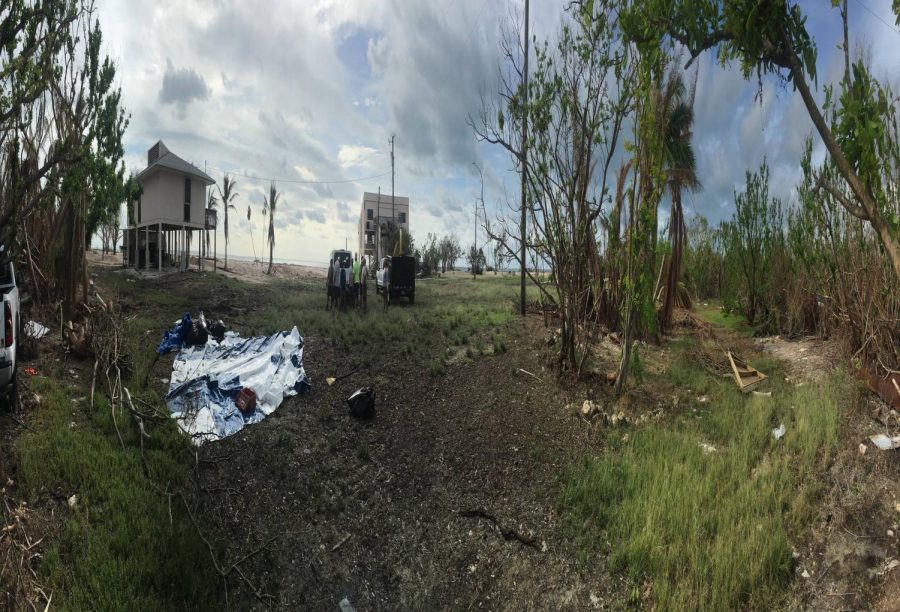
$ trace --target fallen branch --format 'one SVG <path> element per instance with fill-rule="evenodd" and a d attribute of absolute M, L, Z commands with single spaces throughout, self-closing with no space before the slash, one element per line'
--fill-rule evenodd
<path fill-rule="evenodd" d="M 345 536 L 337 543 L 332 547 L 331 552 L 335 552 L 353 536 L 349 533 Z"/>
<path fill-rule="evenodd" d="M 498 519 L 494 516 L 481 509 L 475 509 L 471 510 L 464 510 L 459 512 L 460 517 L 473 518 L 479 518 L 490 522 L 500 535 L 507 541 L 515 540 L 526 546 L 539 550 L 538 546 L 533 538 L 527 538 L 516 531 L 511 529 L 505 529 L 500 526 Z"/>
<path fill-rule="evenodd" d="M 544 382 L 543 380 L 534 374 L 521 368 L 518 368 L 517 371 L 525 374 L 537 380 L 542 383 Z"/>

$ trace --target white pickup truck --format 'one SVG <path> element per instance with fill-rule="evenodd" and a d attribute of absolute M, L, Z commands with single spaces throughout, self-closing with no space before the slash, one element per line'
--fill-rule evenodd
<path fill-rule="evenodd" d="M 11 262 L 0 263 L 0 299 L 2 299 L 2 316 L 0 316 L 0 393 L 7 395 L 10 409 L 15 411 L 17 398 L 16 353 L 16 348 L 21 328 L 20 321 L 20 296 L 16 281 L 15 271 Z M 0 262 L 4 255 L 0 246 Z"/>

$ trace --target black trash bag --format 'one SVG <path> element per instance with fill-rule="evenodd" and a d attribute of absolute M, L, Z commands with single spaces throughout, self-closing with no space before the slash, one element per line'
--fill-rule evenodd
<path fill-rule="evenodd" d="M 373 417 L 375 413 L 375 398 L 373 389 L 370 387 L 363 387 L 354 392 L 347 400 L 351 415 L 356 418 L 363 420 L 367 420 Z"/>
<path fill-rule="evenodd" d="M 224 339 L 226 328 L 224 324 L 221 320 L 219 320 L 207 328 L 210 334 L 216 341 L 221 343 Z"/>
<path fill-rule="evenodd" d="M 192 321 L 191 328 L 185 331 L 183 338 L 184 344 L 191 346 L 206 345 L 209 335 L 204 313 L 200 312 L 198 319 Z"/>

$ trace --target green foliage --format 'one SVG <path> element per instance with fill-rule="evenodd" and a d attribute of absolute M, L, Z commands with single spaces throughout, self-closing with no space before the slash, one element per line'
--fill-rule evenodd
<path fill-rule="evenodd" d="M 486 258 L 482 247 L 477 249 L 473 244 L 469 249 L 467 256 L 467 261 L 471 274 L 480 275 L 484 273 L 484 269 L 486 265 Z"/>
<path fill-rule="evenodd" d="M 723 259 L 722 244 L 719 236 L 720 232 L 718 227 L 712 228 L 705 217 L 696 214 L 689 223 L 686 231 L 687 237 L 684 258 L 684 282 L 690 294 L 698 300 L 707 300 L 720 297 Z"/>
<path fill-rule="evenodd" d="M 722 231 L 725 249 L 726 306 L 740 305 L 740 310 L 752 326 L 760 318 L 765 319 L 769 316 L 772 303 L 773 274 L 777 259 L 784 256 L 784 223 L 780 200 L 768 196 L 769 176 L 768 166 L 764 160 L 758 172 L 747 172 L 745 190 L 739 193 L 735 190 L 735 201 L 736 211 L 731 222 L 722 226 Z"/>
<path fill-rule="evenodd" d="M 192 458 L 188 442 L 171 421 L 154 426 L 145 451 L 147 473 L 142 464 L 139 441 L 130 422 L 121 414 L 118 425 L 126 441 L 126 450 L 121 449 L 105 397 L 97 393 L 94 407 L 88 412 L 85 398 L 74 404 L 78 389 L 67 389 L 51 379 L 36 377 L 29 382 L 42 397 L 41 410 L 34 414 L 34 427 L 19 440 L 17 446 L 21 482 L 32 498 L 50 490 L 76 496 L 75 508 L 62 513 L 62 531 L 54 538 L 38 571 L 52 592 L 54 605 L 64 610 L 105 609 L 139 609 L 148 610 L 199 609 L 217 606 L 220 581 L 208 558 L 209 554 L 178 498 L 172 500 L 171 513 L 168 499 L 155 490 L 150 482 L 169 484 L 172 492 L 184 485 Z"/>
<path fill-rule="evenodd" d="M 700 417 L 631 431 L 628 443 L 599 459 L 586 459 L 571 469 L 559 496 L 564 521 L 587 559 L 609 542 L 610 566 L 637 584 L 650 579 L 653 607 L 661 609 L 711 609 L 770 608 L 792 576 L 791 543 L 816 516 L 816 502 L 822 492 L 817 480 L 836 450 L 841 410 L 852 386 L 840 377 L 821 387 L 796 387 L 774 383 L 772 398 L 743 395 L 728 382 L 714 380 L 700 370 L 681 361 L 677 377 L 694 390 L 704 389 L 696 381 L 706 380 L 712 400 Z M 782 422 L 786 427 L 786 436 L 777 442 L 770 432 Z M 704 452 L 703 443 L 715 447 L 715 452 Z"/>

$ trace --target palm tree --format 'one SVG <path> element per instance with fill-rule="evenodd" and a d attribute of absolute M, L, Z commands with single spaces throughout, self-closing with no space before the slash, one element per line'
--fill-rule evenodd
<path fill-rule="evenodd" d="M 218 205 L 218 200 L 214 192 L 210 191 L 207 204 L 207 209 L 217 211 Z M 210 239 L 209 232 L 207 227 L 205 234 L 205 241 L 207 256 L 208 258 L 208 252 L 210 244 Z"/>
<path fill-rule="evenodd" d="M 697 77 L 695 72 L 690 92 L 686 91 L 684 81 L 677 62 L 673 62 L 669 69 L 667 77 L 659 93 L 660 127 L 663 135 L 664 155 L 666 174 L 666 186 L 671 198 L 671 210 L 669 222 L 669 239 L 671 246 L 671 255 L 668 263 L 664 288 L 665 293 L 660 320 L 663 331 L 671 326 L 673 313 L 681 270 L 686 232 L 686 227 L 682 203 L 682 195 L 685 190 L 696 191 L 702 187 L 696 173 L 697 168 L 695 155 L 691 142 L 694 119 L 694 101 Z"/>
<path fill-rule="evenodd" d="M 225 256 L 224 259 L 224 269 L 227 270 L 227 250 L 229 239 L 229 224 L 228 217 L 229 209 L 235 210 L 235 206 L 230 202 L 237 196 L 236 187 L 236 181 L 226 173 L 223 179 L 223 186 L 219 190 L 220 199 L 223 205 L 224 215 Z"/>
<path fill-rule="evenodd" d="M 274 181 L 270 187 L 269 197 L 264 200 L 263 214 L 268 214 L 269 220 L 269 225 L 267 241 L 270 249 L 270 259 L 267 274 L 271 275 L 273 260 L 273 252 L 275 243 L 274 216 L 279 196 Z"/>

